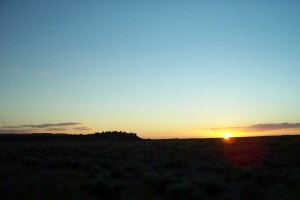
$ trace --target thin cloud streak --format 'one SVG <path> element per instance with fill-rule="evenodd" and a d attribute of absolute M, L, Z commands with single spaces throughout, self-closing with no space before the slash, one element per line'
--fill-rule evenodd
<path fill-rule="evenodd" d="M 65 128 L 49 128 L 45 130 L 48 131 L 59 131 L 59 132 L 63 131 L 67 131 L 67 129 Z"/>
<path fill-rule="evenodd" d="M 32 125 L 28 125 L 12 126 L 2 126 L 2 128 L 9 129 L 27 128 L 43 128 L 56 127 L 73 126 L 77 125 L 81 125 L 83 123 L 75 122 L 68 122 L 64 123 L 60 123 L 52 124 L 48 124 Z"/>

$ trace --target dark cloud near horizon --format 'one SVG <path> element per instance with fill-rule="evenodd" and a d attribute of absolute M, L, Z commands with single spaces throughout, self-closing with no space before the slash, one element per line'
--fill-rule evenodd
<path fill-rule="evenodd" d="M 52 124 L 48 124 L 32 125 L 27 125 L 11 126 L 3 126 L 0 128 L 11 129 L 28 128 L 43 128 L 56 127 L 73 126 L 77 125 L 81 125 L 83 123 L 75 122 L 68 122 L 64 123 L 60 123 Z"/>
<path fill-rule="evenodd" d="M 91 130 L 91 128 L 87 127 L 75 127 L 72 129 L 80 131 Z"/>
<path fill-rule="evenodd" d="M 268 131 L 273 130 L 290 129 L 300 129 L 300 123 L 272 123 L 268 124 L 258 124 L 247 127 L 246 128 L 246 129 L 250 129 L 250 130 L 252 129 L 258 131 Z"/>
<path fill-rule="evenodd" d="M 248 126 L 240 127 L 231 127 L 213 128 L 208 129 L 211 130 L 224 130 L 224 129 L 245 131 L 250 132 L 257 132 L 262 131 L 260 132 L 279 130 L 284 130 L 288 129 L 291 130 L 295 130 L 300 129 L 300 123 L 268 123 L 264 124 L 256 124 Z"/>
<path fill-rule="evenodd" d="M 20 134 L 33 133 L 37 133 L 38 131 L 38 129 L 0 129 L 0 133 L 3 134 L 3 133 L 16 134 Z"/>
<path fill-rule="evenodd" d="M 66 133 L 69 132 L 73 132 L 70 130 L 82 131 L 91 130 L 91 128 L 83 125 L 85 124 L 78 122 L 63 122 L 65 123 L 61 123 L 49 124 L 51 123 L 45 124 L 23 125 L 13 126 L 2 126 L 0 129 L 0 133 L 17 133 L 21 134 L 32 133 L 41 133 L 58 132 L 62 132 Z"/>

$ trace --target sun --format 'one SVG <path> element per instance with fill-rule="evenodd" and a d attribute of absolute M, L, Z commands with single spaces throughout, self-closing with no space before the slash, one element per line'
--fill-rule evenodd
<path fill-rule="evenodd" d="M 231 138 L 232 137 L 232 133 L 223 133 L 222 135 L 225 140 L 227 140 Z"/>

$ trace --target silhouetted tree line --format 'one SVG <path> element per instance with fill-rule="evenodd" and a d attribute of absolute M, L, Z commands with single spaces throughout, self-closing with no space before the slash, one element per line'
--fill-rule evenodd
<path fill-rule="evenodd" d="M 119 137 L 120 138 L 136 138 L 137 136 L 137 134 L 135 133 L 129 133 L 121 131 L 107 131 L 103 132 L 100 132 L 102 133 L 98 132 L 94 133 L 93 135 L 98 137 L 113 138 Z"/>

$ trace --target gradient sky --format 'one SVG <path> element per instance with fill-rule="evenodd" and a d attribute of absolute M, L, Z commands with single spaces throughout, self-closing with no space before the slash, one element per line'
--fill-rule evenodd
<path fill-rule="evenodd" d="M 267 1 L 225 1 L 221 0 L 185 1 L 145 1 L 137 0 L 117 1 L 113 0 L 101 1 L 53 1 L 25 1 L 0 1 L 0 128 L 0 132 L 20 130 L 40 131 L 38 125 L 51 124 L 48 129 L 57 132 L 87 132 L 113 130 L 121 130 L 138 133 L 142 137 L 158 138 L 179 137 L 200 137 L 217 136 L 205 129 L 225 129 L 229 127 L 247 127 L 258 124 L 275 124 L 287 122 L 295 125 L 300 119 L 300 2 L 295 0 Z M 71 125 L 64 126 L 60 123 L 78 123 L 75 128 Z M 255 135 L 251 131 L 240 135 Z"/>

